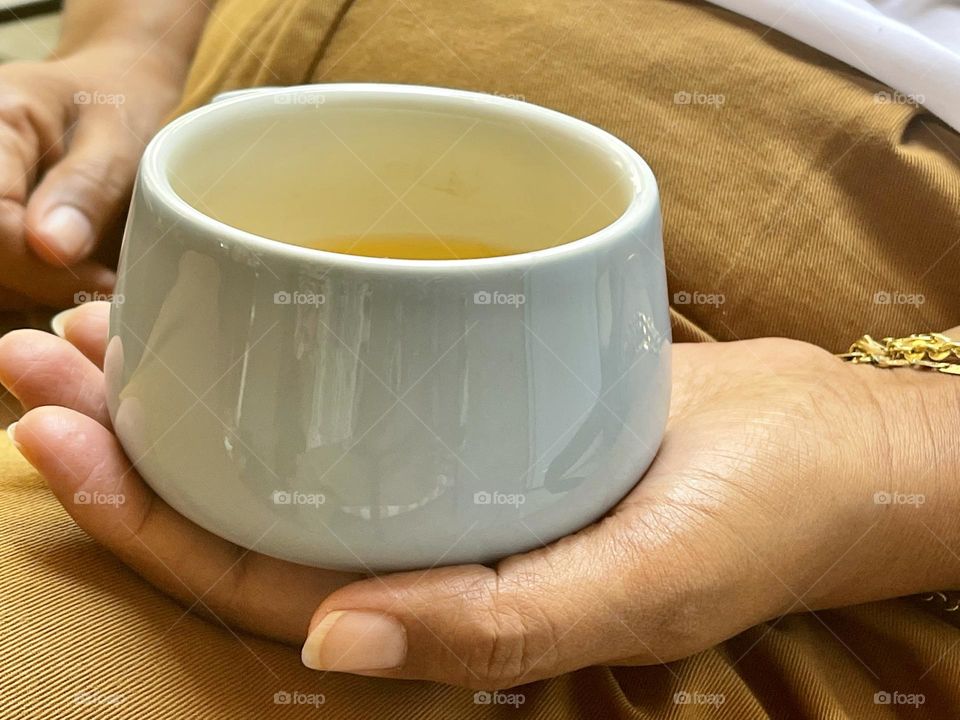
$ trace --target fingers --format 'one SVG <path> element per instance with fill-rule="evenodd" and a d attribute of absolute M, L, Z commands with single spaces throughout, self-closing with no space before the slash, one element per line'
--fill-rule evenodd
<path fill-rule="evenodd" d="M 73 265 L 92 251 L 106 226 L 125 208 L 132 185 L 143 144 L 122 122 L 122 106 L 92 106 L 82 115 L 67 153 L 44 177 L 30 197 L 26 211 L 27 242 L 38 256 L 54 266 Z"/>
<path fill-rule="evenodd" d="M 53 307 L 72 305 L 76 294 L 81 291 L 110 292 L 114 279 L 112 272 L 98 263 L 84 263 L 68 269 L 61 258 L 48 254 L 47 259 L 55 265 L 42 261 L 27 246 L 27 201 L 36 178 L 52 167 L 42 185 L 55 175 L 57 164 L 63 156 L 67 131 L 73 121 L 74 113 L 63 108 L 61 97 L 67 91 L 63 79 L 10 65 L 3 67 L 20 79 L 14 83 L 5 75 L 0 93 L 0 262 L 0 285 L 15 298 L 22 297 Z"/>
<path fill-rule="evenodd" d="M 14 201 L 0 198 L 0 284 L 13 292 L 26 296 L 38 303 L 52 307 L 74 306 L 78 293 L 96 293 L 109 294 L 114 286 L 115 275 L 111 270 L 97 263 L 85 261 L 69 268 L 63 265 L 55 267 L 39 259 L 26 245 L 24 237 L 24 208 Z"/>
<path fill-rule="evenodd" d="M 27 246 L 25 238 L 25 201 L 34 179 L 40 170 L 60 156 L 62 140 L 57 134 L 59 122 L 35 108 L 28 112 L 24 100 L 5 88 L 0 94 L 0 285 L 15 301 L 25 297 L 48 306 L 73 305 L 76 293 L 83 291 L 110 292 L 114 281 L 113 273 L 97 263 L 84 263 L 70 270 L 59 263 L 54 267 L 40 260 Z M 5 300 L 6 305 L 15 304 Z"/>
<path fill-rule="evenodd" d="M 596 663 L 645 654 L 650 663 L 659 660 L 637 632 L 646 611 L 648 628 L 656 616 L 644 603 L 651 594 L 637 591 L 637 567 L 627 529 L 617 515 L 539 551 L 504 560 L 496 569 L 473 565 L 403 573 L 356 582 L 326 598 L 315 615 L 302 655 L 304 663 L 313 669 L 345 671 L 389 677 L 425 679 L 477 688 L 503 688 L 544 678 Z M 660 593 L 668 595 L 661 582 Z"/>
<path fill-rule="evenodd" d="M 25 200 L 30 186 L 37 173 L 35 158 L 37 154 L 36 139 L 32 124 L 24 119 L 14 117 L 0 105 L 0 158 L 0 197 L 22 204 Z"/>
<path fill-rule="evenodd" d="M 53 323 L 55 331 L 68 342 L 47 333 L 34 330 L 17 330 L 0 338 L 0 380 L 27 410 L 46 405 L 62 406 L 89 416 L 106 427 L 110 427 L 104 393 L 104 379 L 101 370 L 106 342 L 109 304 L 104 302 L 92 302 L 64 312 L 55 317 Z"/>
<path fill-rule="evenodd" d="M 51 334 L 36 330 L 17 330 L 0 337 L 0 381 L 21 403 L 26 410 L 46 405 L 62 406 L 88 416 L 105 427 L 111 426 L 105 402 L 103 373 L 83 354 L 67 342 Z"/>
<path fill-rule="evenodd" d="M 77 307 L 62 311 L 51 320 L 51 327 L 55 334 L 67 340 L 100 369 L 102 369 L 108 336 L 109 314 L 110 303 L 102 301 L 86 302 Z"/>
<path fill-rule="evenodd" d="M 89 417 L 64 408 L 44 407 L 32 410 L 13 426 L 13 440 L 26 459 L 44 476 L 54 494 L 78 525 L 142 576 L 188 606 L 224 622 L 290 642 L 302 642 L 312 609 L 331 591 L 358 577 L 353 574 L 329 572 L 283 562 L 241 549 L 191 523 L 156 496 L 135 471 L 112 433 Z"/>

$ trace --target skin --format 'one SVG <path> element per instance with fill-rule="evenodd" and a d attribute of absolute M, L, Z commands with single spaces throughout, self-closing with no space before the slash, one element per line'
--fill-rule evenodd
<path fill-rule="evenodd" d="M 603 521 L 539 550 L 505 559 L 494 567 L 458 566 L 368 578 L 294 565 L 241 549 L 195 526 L 158 499 L 132 468 L 114 436 L 105 410 L 102 366 L 107 324 L 105 303 L 88 303 L 64 319 L 65 340 L 38 331 L 17 331 L 0 338 L 0 379 L 28 410 L 16 427 L 15 443 L 81 528 L 159 589 L 212 620 L 284 642 L 298 645 L 333 612 L 358 609 L 390 622 L 370 623 L 353 638 L 357 646 L 390 627 L 402 627 L 402 658 L 391 668 L 361 674 L 433 680 L 476 688 L 504 688 L 599 663 L 659 663 L 693 654 L 758 623 L 781 615 L 957 586 L 960 573 L 958 510 L 960 383 L 956 378 L 907 370 L 883 371 L 846 365 L 814 346 L 782 339 L 674 347 L 674 402 L 663 445 L 652 467 L 633 491 Z M 110 292 L 113 272 L 94 257 L 108 255 L 111 232 L 123 212 L 142 149 L 176 102 L 211 3 L 183 0 L 149 3 L 126 0 L 67 0 L 60 43 L 47 61 L 0 66 L 0 307 L 72 305 L 78 292 Z M 123 493 L 126 501 L 120 506 L 77 504 L 75 492 Z M 63 206 L 75 210 L 72 224 L 49 227 L 50 212 Z M 876 492 L 923 499 L 923 503 L 877 504 Z M 118 102 L 81 102 L 78 98 L 123 98 Z"/>
<path fill-rule="evenodd" d="M 0 310 L 38 305 L 61 307 L 75 304 L 78 293 L 110 293 L 115 275 L 106 262 L 116 250 L 115 243 L 142 150 L 177 101 L 209 8 L 196 0 L 166 0 L 162 3 L 144 3 L 127 0 L 68 0 L 63 15 L 63 35 L 48 59 L 41 62 L 8 63 L 0 66 Z"/>
<path fill-rule="evenodd" d="M 960 415 L 960 383 L 955 377 L 907 369 L 887 371 L 846 364 L 810 344 L 776 338 L 713 344 L 677 344 L 674 349 L 674 399 L 664 442 L 654 464 L 632 492 L 601 522 L 538 550 L 504 559 L 494 567 L 456 566 L 366 578 L 294 565 L 238 548 L 191 524 L 154 495 L 131 467 L 110 428 L 103 397 L 102 363 L 106 333 L 106 303 L 90 303 L 70 313 L 63 324 L 66 341 L 40 331 L 21 330 L 0 338 L 0 379 L 28 410 L 15 429 L 16 444 L 80 527 L 162 591 L 219 622 L 296 645 L 332 611 L 359 609 L 391 618 L 404 629 L 405 655 L 397 667 L 360 674 L 433 680 L 475 688 L 504 688 L 600 663 L 660 663 L 694 654 L 760 622 L 787 614 L 959 586 L 960 556 L 957 419 Z M 125 494 L 121 506 L 76 504 L 72 496 L 80 490 Z M 924 498 L 923 502 L 877 503 L 878 491 Z"/>

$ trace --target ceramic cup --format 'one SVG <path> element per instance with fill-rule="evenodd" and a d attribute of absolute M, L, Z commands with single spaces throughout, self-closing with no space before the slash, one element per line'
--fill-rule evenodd
<path fill-rule="evenodd" d="M 212 103 L 175 120 L 156 136 L 143 156 L 124 239 L 106 361 L 108 405 L 116 433 L 138 471 L 160 497 L 191 521 L 242 546 L 297 563 L 341 569 L 380 571 L 469 562 L 488 562 L 547 543 L 597 520 L 639 481 L 662 439 L 669 403 L 669 323 L 657 185 L 649 167 L 629 146 L 591 124 L 519 100 L 440 88 L 374 84 L 331 84 L 249 91 Z M 292 244 L 335 234 L 410 233 L 534 240 L 548 248 L 496 257 L 452 260 L 385 259 L 332 253 Z"/>

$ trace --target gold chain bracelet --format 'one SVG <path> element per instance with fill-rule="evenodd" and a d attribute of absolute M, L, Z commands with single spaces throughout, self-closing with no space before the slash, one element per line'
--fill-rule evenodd
<path fill-rule="evenodd" d="M 857 364 L 871 364 L 882 368 L 901 367 L 908 366 L 926 368 L 949 374 L 960 375 L 960 344 L 939 333 L 916 334 L 901 338 L 886 337 L 879 341 L 866 334 L 851 346 L 847 353 L 839 354 L 838 357 Z"/>

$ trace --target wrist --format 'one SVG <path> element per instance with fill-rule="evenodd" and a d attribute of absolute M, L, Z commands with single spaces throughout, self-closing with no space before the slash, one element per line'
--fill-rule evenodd
<path fill-rule="evenodd" d="M 913 591 L 960 588 L 960 377 L 931 372 L 904 369 L 893 373 L 898 375 L 887 390 L 891 403 L 899 399 L 903 411 L 894 413 L 896 429 L 890 431 L 899 439 L 898 483 L 904 487 L 903 495 L 888 498 L 891 506 L 880 509 L 890 516 L 890 528 L 905 541 L 897 551 L 899 563 L 904 567 L 905 582 L 918 587 Z M 900 508 L 902 499 L 909 503 Z"/>
<path fill-rule="evenodd" d="M 838 483 L 844 483 L 845 529 L 824 555 L 822 574 L 810 599 L 813 607 L 828 607 L 912 594 L 933 589 L 960 587 L 960 383 L 956 377 L 913 369 L 879 370 L 871 367 L 846 365 L 847 380 L 857 388 L 856 400 L 850 408 L 837 450 Z"/>

